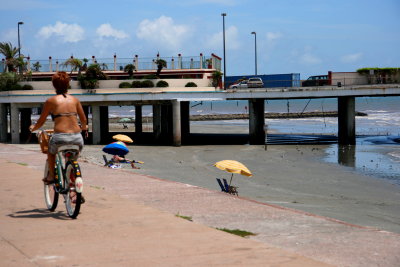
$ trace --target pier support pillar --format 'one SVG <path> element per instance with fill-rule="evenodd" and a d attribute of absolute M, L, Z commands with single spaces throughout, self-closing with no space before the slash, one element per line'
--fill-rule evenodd
<path fill-rule="evenodd" d="M 21 138 L 23 142 L 26 142 L 28 140 L 30 132 L 29 130 L 29 126 L 33 123 L 32 122 L 31 118 L 32 110 L 31 108 L 22 108 L 21 110 L 20 108 L 21 114 Z"/>
<path fill-rule="evenodd" d="M 264 99 L 250 99 L 249 102 L 249 143 L 252 145 L 260 145 L 260 144 L 264 145 L 265 143 L 265 136 L 264 125 L 265 127 L 264 110 L 265 108 Z"/>
<path fill-rule="evenodd" d="M 182 101 L 181 103 L 180 101 L 181 115 L 181 134 L 182 142 L 183 144 L 188 137 L 190 133 L 190 102 L 188 101 Z"/>
<path fill-rule="evenodd" d="M 7 141 L 8 125 L 7 112 L 7 108 L 6 104 L 1 103 L 0 106 L 0 142 L 5 142 Z"/>
<path fill-rule="evenodd" d="M 109 107 L 107 106 L 100 106 L 100 135 L 101 143 L 105 143 L 108 141 L 109 125 Z"/>
<path fill-rule="evenodd" d="M 141 134 L 143 132 L 142 119 L 142 105 L 135 105 L 135 133 L 137 134 Z"/>
<path fill-rule="evenodd" d="M 173 135 L 173 145 L 176 146 L 181 146 L 182 141 L 181 128 L 181 102 L 177 100 L 173 100 L 175 101 L 172 101 L 172 113 L 173 117 L 172 121 Z"/>
<path fill-rule="evenodd" d="M 95 105 L 91 106 L 92 110 L 92 144 L 96 145 L 99 144 L 100 144 L 101 138 L 101 132 L 100 107 L 98 106 L 93 106 Z"/>
<path fill-rule="evenodd" d="M 156 142 L 159 142 L 161 137 L 161 105 L 159 104 L 155 104 L 151 107 L 153 107 L 153 129 L 154 137 Z"/>
<path fill-rule="evenodd" d="M 355 145 L 356 138 L 355 137 L 355 97 L 339 97 L 338 100 L 338 141 L 340 145 Z"/>
<path fill-rule="evenodd" d="M 161 140 L 163 144 L 169 144 L 169 145 L 173 143 L 173 118 L 172 103 L 168 103 L 168 104 L 161 105 Z"/>
<path fill-rule="evenodd" d="M 11 143 L 15 144 L 19 144 L 20 142 L 20 134 L 19 113 L 19 109 L 16 103 L 11 103 L 10 108 L 10 125 L 11 139 Z"/>

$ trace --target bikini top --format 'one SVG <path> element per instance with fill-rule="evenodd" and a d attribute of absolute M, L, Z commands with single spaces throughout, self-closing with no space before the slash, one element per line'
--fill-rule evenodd
<path fill-rule="evenodd" d="M 63 116 L 77 116 L 77 113 L 75 112 L 66 112 L 68 113 L 53 114 L 51 114 L 52 120 L 54 120 L 56 118 Z"/>

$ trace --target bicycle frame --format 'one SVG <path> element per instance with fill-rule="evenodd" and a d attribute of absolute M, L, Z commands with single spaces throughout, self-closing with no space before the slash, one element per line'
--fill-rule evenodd
<path fill-rule="evenodd" d="M 75 178 L 82 177 L 79 165 L 76 159 L 77 154 L 79 153 L 72 149 L 70 150 L 64 150 L 60 151 L 56 154 L 55 165 L 55 174 L 56 186 L 56 190 L 58 193 L 65 194 L 68 192 L 69 188 L 70 185 L 66 184 L 67 179 L 66 174 L 66 168 L 68 163 L 73 165 L 75 170 Z M 63 156 L 65 160 L 63 162 Z"/>

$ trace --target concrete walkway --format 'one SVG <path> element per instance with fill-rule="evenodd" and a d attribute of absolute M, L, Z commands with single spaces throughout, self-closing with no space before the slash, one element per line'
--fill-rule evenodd
<path fill-rule="evenodd" d="M 210 190 L 142 175 L 137 175 L 131 172 L 106 168 L 92 164 L 82 162 L 81 166 L 85 183 L 85 203 L 77 220 L 67 218 L 62 202 L 53 214 L 44 208 L 42 178 L 45 155 L 16 146 L 0 144 L 0 207 L 1 217 L 0 266 L 326 266 L 330 264 L 338 266 L 399 266 L 400 235 L 363 227 L 276 206 L 264 204 Z M 258 234 L 249 240 L 217 230 L 212 227 L 247 230 Z M 193 223 L 177 217 L 178 214 L 193 217 Z"/>

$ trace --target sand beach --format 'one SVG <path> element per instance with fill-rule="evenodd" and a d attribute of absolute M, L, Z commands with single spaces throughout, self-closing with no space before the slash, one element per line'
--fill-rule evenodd
<path fill-rule="evenodd" d="M 125 157 L 145 162 L 138 165 L 140 169 L 131 169 L 129 164 L 122 166 L 125 170 L 191 185 L 220 191 L 216 178 L 223 178 L 230 179 L 230 174 L 222 171 L 213 166 L 215 162 L 226 159 L 230 159 L 239 161 L 246 165 L 253 173 L 253 177 L 249 178 L 234 174 L 232 184 L 238 187 L 239 195 L 258 201 L 300 210 L 344 221 L 350 223 L 400 233 L 400 187 L 391 183 L 358 173 L 353 168 L 333 163 L 328 163 L 321 160 L 325 155 L 326 145 L 268 145 L 266 151 L 264 146 L 236 145 L 204 145 L 175 147 L 169 146 L 139 145 L 134 144 L 129 145 L 130 153 Z M 191 125 L 191 132 L 246 133 L 246 128 L 229 125 Z M 103 145 L 86 145 L 81 156 L 81 160 L 96 164 L 100 167 L 104 164 L 102 151 Z M 121 122 L 109 125 L 116 133 L 131 130 L 120 127 Z M 29 144 L 30 149 L 39 149 L 39 145 Z"/>

